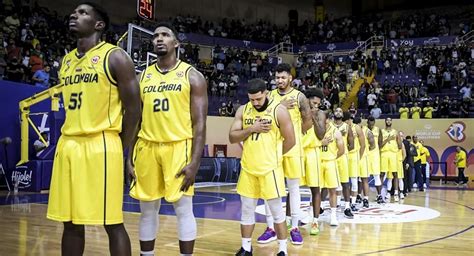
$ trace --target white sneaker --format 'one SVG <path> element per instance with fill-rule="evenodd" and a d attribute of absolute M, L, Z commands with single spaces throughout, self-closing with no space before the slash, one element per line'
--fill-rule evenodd
<path fill-rule="evenodd" d="M 399 202 L 399 196 L 398 195 L 394 195 L 394 202 Z"/>
<path fill-rule="evenodd" d="M 405 197 L 404 193 L 401 193 L 400 195 L 400 199 L 402 199 L 402 201 Z"/>
<path fill-rule="evenodd" d="M 391 194 L 389 193 L 387 193 L 385 197 L 385 200 L 386 202 L 390 202 L 391 198 Z"/>
<path fill-rule="evenodd" d="M 426 183 L 424 183 L 423 186 L 423 188 L 427 188 Z"/>
<path fill-rule="evenodd" d="M 339 224 L 338 220 L 336 219 L 338 218 L 331 218 L 330 221 L 330 226 L 338 226 Z"/>

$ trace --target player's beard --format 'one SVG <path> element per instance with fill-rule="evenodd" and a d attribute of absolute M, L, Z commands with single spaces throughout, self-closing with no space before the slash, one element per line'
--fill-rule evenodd
<path fill-rule="evenodd" d="M 266 107 L 267 109 L 269 103 L 269 99 L 267 98 L 266 97 L 264 104 L 260 107 L 258 108 L 254 106 L 254 107 L 258 112 L 262 112 L 262 111 L 266 110 Z"/>
<path fill-rule="evenodd" d="M 343 118 L 343 116 L 340 116 L 334 115 L 334 119 L 337 120 L 342 120 Z"/>

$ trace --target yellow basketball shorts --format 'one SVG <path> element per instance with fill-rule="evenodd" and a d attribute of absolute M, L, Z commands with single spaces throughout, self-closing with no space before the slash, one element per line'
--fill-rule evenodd
<path fill-rule="evenodd" d="M 354 176 L 349 176 L 352 177 L 358 177 L 359 171 L 359 163 L 360 161 L 358 152 L 353 152 L 355 153 L 349 153 L 348 156 L 348 167 L 349 173 L 350 175 L 354 175 L 354 173 L 358 173 Z"/>
<path fill-rule="evenodd" d="M 118 134 L 114 132 L 102 132 L 91 135 L 77 136 L 70 136 L 62 135 L 58 142 L 54 159 L 47 214 L 47 218 L 58 221 L 65 222 L 71 221 L 75 224 L 108 225 L 123 223 L 123 211 L 122 213 L 124 177 L 123 166 L 123 153 L 121 140 Z"/>
<path fill-rule="evenodd" d="M 372 150 L 374 151 L 369 151 L 368 156 L 367 162 L 368 166 L 369 174 L 374 175 L 380 175 L 380 154 L 378 150 Z"/>
<path fill-rule="evenodd" d="M 283 161 L 282 165 L 283 165 L 284 174 L 286 178 L 295 179 L 299 178 L 299 179 L 303 178 L 304 174 L 305 174 L 304 167 L 304 157 L 283 156 Z"/>
<path fill-rule="evenodd" d="M 404 174 L 403 161 L 397 161 L 397 177 L 401 179 L 405 178 L 404 177 Z M 387 178 L 393 178 L 393 174 L 390 172 L 388 173 L 387 174 Z"/>
<path fill-rule="evenodd" d="M 336 188 L 341 185 L 340 184 L 340 180 L 339 175 L 337 169 L 337 165 L 336 160 L 322 160 L 321 163 L 321 172 L 320 181 L 323 189 L 324 188 Z"/>
<path fill-rule="evenodd" d="M 301 183 L 309 187 L 320 187 L 320 167 L 321 163 L 320 156 L 320 151 L 319 147 L 315 147 L 317 148 L 306 148 L 304 149 L 305 153 L 305 158 L 304 165 L 305 175 Z"/>
<path fill-rule="evenodd" d="M 133 155 L 136 177 L 136 181 L 131 184 L 130 196 L 138 200 L 145 201 L 151 201 L 164 198 L 169 202 L 177 202 L 183 195 L 194 196 L 194 186 L 192 186 L 185 192 L 181 191 L 181 186 L 184 179 L 184 174 L 177 179 L 176 176 L 191 160 L 192 139 L 188 139 L 180 141 L 161 143 L 149 141 L 139 138 L 135 145 Z"/>
<path fill-rule="evenodd" d="M 241 170 L 237 186 L 237 193 L 242 196 L 256 199 L 260 198 L 266 200 L 268 200 L 282 197 L 286 195 L 285 188 L 285 183 L 283 171 L 282 169 L 277 169 L 270 172 L 263 176 L 257 176 L 245 171 Z"/>
<path fill-rule="evenodd" d="M 367 178 L 371 175 L 370 174 L 368 166 L 368 155 L 366 154 L 360 159 L 359 163 L 359 167 L 358 169 L 359 173 L 359 177 L 363 178 Z"/>
<path fill-rule="evenodd" d="M 381 153 L 381 165 L 380 172 L 397 172 L 397 154 L 394 152 L 387 151 Z"/>
<path fill-rule="evenodd" d="M 343 183 L 348 183 L 349 181 L 349 174 L 348 159 L 348 155 L 346 154 L 343 155 L 336 159 L 337 167 L 337 169 L 339 174 L 340 182 Z"/>

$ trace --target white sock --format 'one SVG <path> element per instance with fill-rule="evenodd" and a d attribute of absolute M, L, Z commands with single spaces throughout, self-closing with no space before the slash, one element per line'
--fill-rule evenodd
<path fill-rule="evenodd" d="M 393 179 L 387 179 L 387 192 L 389 192 L 392 188 L 393 183 Z"/>
<path fill-rule="evenodd" d="M 337 204 L 335 205 L 340 205 L 341 200 L 341 196 L 339 194 L 337 197 Z"/>
<path fill-rule="evenodd" d="M 318 218 L 314 217 L 316 218 L 313 218 L 313 223 L 318 223 Z"/>
<path fill-rule="evenodd" d="M 266 218 L 267 226 L 272 229 L 274 230 L 274 221 L 273 217 L 271 213 L 271 211 L 267 202 L 265 202 L 265 206 Z"/>
<path fill-rule="evenodd" d="M 286 221 L 287 225 L 292 223 L 291 220 L 292 220 L 291 216 L 286 216 Z"/>
<path fill-rule="evenodd" d="M 242 238 L 242 247 L 245 251 L 250 252 L 251 252 L 251 238 Z"/>
<path fill-rule="evenodd" d="M 350 202 L 345 202 L 345 209 L 350 208 Z"/>
<path fill-rule="evenodd" d="M 400 191 L 403 191 L 404 189 L 404 183 L 403 179 L 399 179 L 399 187 Z"/>
<path fill-rule="evenodd" d="M 184 254 L 180 253 L 180 256 L 192 256 L 194 254 Z"/>
<path fill-rule="evenodd" d="M 283 251 L 285 254 L 286 256 L 287 252 L 287 239 L 282 239 L 284 240 L 278 240 L 279 250 L 279 252 Z"/>
<path fill-rule="evenodd" d="M 154 255 L 154 250 L 150 251 L 140 251 L 140 254 L 143 255 Z"/>
<path fill-rule="evenodd" d="M 335 220 L 336 216 L 336 209 L 338 208 L 331 208 L 331 216 L 330 214 L 331 218 L 332 220 L 334 218 Z"/>
<path fill-rule="evenodd" d="M 369 197 L 368 196 L 364 196 L 364 199 L 368 200 Z"/>
<path fill-rule="evenodd" d="M 352 196 L 350 198 L 350 203 L 353 204 L 355 203 L 356 197 Z"/>

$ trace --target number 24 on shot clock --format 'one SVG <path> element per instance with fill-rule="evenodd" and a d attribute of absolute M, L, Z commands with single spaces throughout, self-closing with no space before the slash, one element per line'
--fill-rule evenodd
<path fill-rule="evenodd" d="M 154 19 L 155 13 L 155 0 L 137 0 L 137 12 L 140 17 L 145 19 L 152 20 Z"/>

